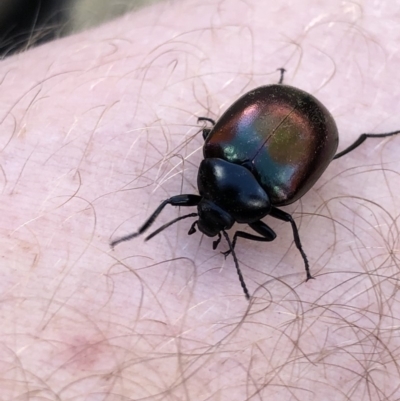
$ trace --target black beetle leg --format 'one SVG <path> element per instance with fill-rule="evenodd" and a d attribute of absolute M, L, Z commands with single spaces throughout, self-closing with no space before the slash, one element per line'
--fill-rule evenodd
<path fill-rule="evenodd" d="M 209 128 L 204 128 L 202 131 L 203 140 L 205 141 L 210 133 L 211 131 L 211 129 Z"/>
<path fill-rule="evenodd" d="M 274 207 L 271 207 L 270 215 L 273 217 L 283 221 L 291 223 L 294 239 L 295 244 L 302 256 L 305 264 L 306 275 L 307 275 L 306 282 L 310 279 L 314 279 L 310 272 L 308 259 L 302 247 L 298 231 L 296 224 L 291 215 L 281 210 Z"/>
<path fill-rule="evenodd" d="M 173 206 L 197 206 L 203 197 L 196 195 L 177 195 L 163 201 L 160 205 L 146 221 L 139 229 L 138 231 L 119 238 L 115 240 L 110 243 L 111 248 L 113 248 L 117 245 L 122 242 L 127 241 L 138 236 L 147 230 L 154 222 L 165 206 L 169 204 Z M 149 239 L 167 227 L 175 222 L 180 220 L 184 218 L 191 217 L 198 214 L 191 214 L 176 219 L 169 223 L 163 226 L 154 233 L 150 235 L 147 239 Z"/>
<path fill-rule="evenodd" d="M 284 76 L 285 71 L 286 73 L 286 69 L 284 68 L 278 68 L 277 71 L 280 71 L 280 78 L 278 82 L 278 84 L 283 84 Z"/>
<path fill-rule="evenodd" d="M 215 120 L 207 117 L 198 117 L 197 123 L 198 121 L 198 123 L 202 121 L 210 122 L 213 126 L 216 124 Z"/>
<path fill-rule="evenodd" d="M 234 249 L 236 245 L 237 238 L 239 237 L 254 241 L 265 242 L 269 242 L 273 241 L 276 237 L 276 233 L 267 225 L 263 221 L 259 221 L 249 224 L 248 225 L 262 237 L 258 236 L 246 232 L 240 231 L 236 231 L 233 238 L 232 243 L 232 249 Z M 231 250 L 227 250 L 229 251 L 223 252 L 225 259 L 231 252 Z"/>
<path fill-rule="evenodd" d="M 196 228 L 195 228 L 198 222 L 199 221 L 195 221 L 191 226 L 188 232 L 188 235 L 191 235 L 195 233 L 196 232 Z"/>
<path fill-rule="evenodd" d="M 291 224 L 293 233 L 294 242 L 297 248 L 300 252 L 302 257 L 303 257 L 304 263 L 306 270 L 307 277 L 306 281 L 310 280 L 310 279 L 314 278 L 310 272 L 310 265 L 309 267 L 307 256 L 303 250 L 300 240 L 299 231 L 293 218 L 290 214 L 276 208 L 272 206 L 270 213 L 269 211 L 270 216 L 274 217 L 279 220 L 286 221 Z"/>
<path fill-rule="evenodd" d="M 198 123 L 202 121 L 205 121 L 210 123 L 214 126 L 216 124 L 215 120 L 212 119 L 207 117 L 199 117 L 197 121 Z M 211 131 L 211 129 L 209 128 L 203 128 L 202 136 L 205 141 L 207 137 Z"/>
<path fill-rule="evenodd" d="M 361 134 L 357 140 L 352 144 L 348 147 L 342 151 L 336 154 L 333 158 L 333 160 L 337 159 L 349 153 L 355 149 L 359 146 L 368 138 L 381 138 L 393 136 L 399 134 L 400 134 L 400 131 L 393 131 L 393 132 L 378 134 L 373 134 L 365 133 Z"/>
<path fill-rule="evenodd" d="M 237 272 L 243 291 L 247 300 L 251 299 L 247 288 L 242 274 L 239 265 L 236 255 L 231 242 L 227 233 L 223 230 L 222 232 L 227 242 L 232 254 Z"/>
<path fill-rule="evenodd" d="M 221 233 L 218 233 L 218 239 L 214 241 L 213 242 L 213 250 L 215 250 L 218 246 L 222 238 Z"/>

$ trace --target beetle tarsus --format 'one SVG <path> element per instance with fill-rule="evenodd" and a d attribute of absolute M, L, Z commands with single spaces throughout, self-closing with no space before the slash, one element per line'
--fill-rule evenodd
<path fill-rule="evenodd" d="M 212 124 L 213 127 L 216 123 L 215 120 L 212 119 L 207 117 L 199 117 L 197 121 L 198 123 L 202 121 L 208 122 Z M 203 140 L 205 141 L 212 130 L 213 129 L 207 128 L 203 128 L 202 132 Z"/>
<path fill-rule="evenodd" d="M 278 68 L 277 71 L 280 71 L 281 75 L 280 73 L 280 78 L 278 82 L 278 84 L 283 84 L 284 76 L 285 71 L 286 73 L 286 69 L 284 68 Z"/>
<path fill-rule="evenodd" d="M 213 126 L 216 124 L 215 120 L 211 118 L 205 117 L 198 117 L 197 123 L 198 121 L 198 123 L 202 121 L 210 122 Z"/>
<path fill-rule="evenodd" d="M 221 235 L 221 233 L 218 233 L 218 239 L 214 241 L 213 242 L 213 250 L 217 250 L 216 249 L 218 246 L 222 238 Z"/>
<path fill-rule="evenodd" d="M 308 259 L 303 249 L 300 239 L 297 226 L 293 218 L 290 214 L 283 211 L 272 206 L 270 213 L 271 216 L 283 221 L 289 222 L 291 225 L 295 244 L 301 255 L 304 261 L 307 278 L 306 281 L 313 278 L 310 272 Z"/>
<path fill-rule="evenodd" d="M 229 251 L 221 252 L 222 256 L 223 254 L 225 259 L 230 255 L 231 251 L 231 250 L 227 250 Z"/>
<path fill-rule="evenodd" d="M 195 221 L 191 226 L 188 232 L 188 235 L 191 235 L 195 233 L 196 232 L 196 228 L 195 228 L 197 224 L 197 221 Z"/>

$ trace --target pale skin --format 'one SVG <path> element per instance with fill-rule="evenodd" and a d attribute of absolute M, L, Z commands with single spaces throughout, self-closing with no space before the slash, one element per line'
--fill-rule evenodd
<path fill-rule="evenodd" d="M 251 297 L 249 303 L 244 297 L 230 255 L 225 261 L 220 252 L 228 249 L 223 239 L 217 251 L 212 251 L 212 240 L 198 233 L 186 236 L 192 221 L 182 221 L 145 243 L 142 236 L 110 250 L 109 240 L 136 230 L 163 199 L 181 193 L 197 193 L 196 176 L 201 157 L 202 135 L 196 117 L 217 118 L 237 97 L 254 87 L 277 82 L 279 66 L 288 69 L 285 82 L 314 94 L 331 110 L 340 131 L 340 151 L 364 132 L 387 132 L 400 128 L 400 72 L 398 22 L 389 4 L 374 10 L 371 4 L 342 3 L 331 7 L 312 0 L 289 6 L 256 1 L 191 1 L 157 5 L 84 33 L 52 43 L 0 62 L 1 195 L 1 363 L 0 386 L 4 399 L 59 399 L 250 400 L 395 400 L 399 398 L 399 323 L 398 267 L 400 196 L 400 137 L 383 140 L 369 140 L 356 151 L 332 163 L 313 189 L 295 204 L 284 209 L 295 217 L 314 279 L 305 284 L 305 271 L 288 224 L 269 218 L 264 219 L 279 235 L 273 243 L 258 243 L 239 238 L 236 251 Z M 172 219 L 196 209 L 167 207 L 154 225 L 154 229 Z"/>

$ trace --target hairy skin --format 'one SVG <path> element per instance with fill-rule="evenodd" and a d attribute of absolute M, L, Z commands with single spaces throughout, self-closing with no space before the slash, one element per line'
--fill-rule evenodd
<path fill-rule="evenodd" d="M 252 299 L 249 304 L 242 294 L 232 259 L 212 250 L 212 240 L 199 235 L 186 236 L 191 222 L 182 221 L 145 244 L 141 237 L 110 250 L 109 239 L 135 230 L 164 198 L 180 193 L 196 193 L 195 180 L 201 157 L 202 136 L 196 123 L 198 115 L 216 118 L 247 89 L 278 81 L 277 67 L 287 68 L 286 82 L 314 94 L 329 108 L 338 123 L 341 151 L 363 132 L 385 132 L 400 128 L 400 72 L 398 24 L 394 2 L 374 8 L 372 2 L 327 4 L 312 0 L 278 4 L 253 0 L 227 2 L 189 0 L 184 2 L 162 3 L 95 29 L 35 49 L 0 62 L 0 100 L 1 266 L 0 385 L 3 399 L 87 400 L 91 399 L 214 400 L 395 400 L 399 398 L 400 307 L 398 254 L 399 234 L 400 137 L 366 142 L 355 152 L 333 162 L 315 187 L 298 203 L 285 209 L 294 214 L 315 280 L 306 283 L 302 259 L 293 244 L 290 225 L 266 218 L 279 236 L 270 245 L 238 239 L 237 254 Z M 188 211 L 170 207 L 163 212 L 154 228 Z"/>

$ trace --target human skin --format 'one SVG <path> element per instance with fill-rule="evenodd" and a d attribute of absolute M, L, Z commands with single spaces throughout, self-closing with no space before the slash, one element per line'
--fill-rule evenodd
<path fill-rule="evenodd" d="M 251 297 L 250 303 L 244 298 L 232 260 L 211 249 L 213 240 L 198 233 L 187 237 L 191 221 L 183 220 L 146 243 L 142 236 L 110 250 L 109 240 L 136 230 L 164 198 L 181 193 L 197 193 L 196 176 L 201 157 L 202 139 L 197 116 L 216 118 L 240 95 L 254 87 L 277 82 L 279 66 L 288 69 L 284 82 L 314 94 L 334 115 L 340 134 L 340 151 L 364 132 L 386 132 L 400 129 L 400 76 L 398 10 L 393 2 L 373 7 L 373 2 L 325 4 L 319 1 L 285 2 L 191 1 L 162 3 L 92 30 L 36 48 L 0 62 L 1 184 L 1 268 L 0 385 L 3 399 L 56 400 L 336 400 L 395 400 L 400 398 L 399 377 L 400 341 L 398 333 L 400 311 L 398 289 L 400 138 L 369 140 L 352 153 L 332 163 L 314 187 L 297 203 L 283 209 L 294 215 L 315 279 L 305 283 L 304 266 L 288 224 L 266 217 L 266 221 L 279 235 L 273 243 L 258 243 L 239 239 L 236 250 Z M 167 207 L 153 227 L 196 209 Z M 223 241 L 218 251 L 228 249 Z"/>

